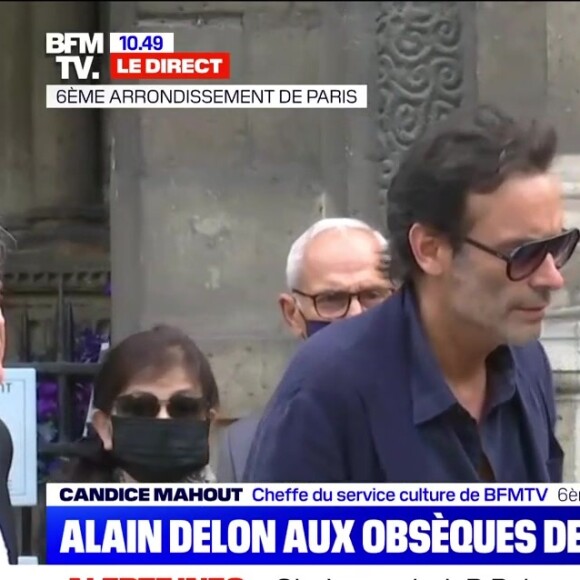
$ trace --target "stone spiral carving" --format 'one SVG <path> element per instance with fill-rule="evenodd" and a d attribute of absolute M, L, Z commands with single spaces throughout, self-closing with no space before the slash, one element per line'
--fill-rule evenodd
<path fill-rule="evenodd" d="M 428 124 L 444 117 L 461 104 L 463 91 L 462 26 L 460 8 L 457 2 L 381 2 L 377 22 L 378 54 L 378 89 L 379 93 L 378 112 L 380 158 L 380 193 L 383 200 L 401 155 L 423 131 Z"/>

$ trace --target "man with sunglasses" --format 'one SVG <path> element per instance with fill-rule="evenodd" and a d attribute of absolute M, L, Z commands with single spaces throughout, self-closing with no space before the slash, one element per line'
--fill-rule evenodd
<path fill-rule="evenodd" d="M 380 267 L 380 256 L 387 251 L 387 241 L 381 234 L 362 221 L 348 218 L 327 218 L 316 222 L 293 243 L 287 258 L 286 275 L 287 291 L 281 294 L 278 301 L 285 324 L 297 339 L 306 339 L 332 322 L 355 316 L 380 303 L 393 293 L 394 287 Z M 234 423 L 224 434 L 218 462 L 217 478 L 220 483 L 241 481 L 252 440 L 260 418 L 260 413 L 255 413 Z"/>
<path fill-rule="evenodd" d="M 557 144 L 556 132 L 537 123 L 520 124 L 492 107 L 479 107 L 472 115 L 450 119 L 417 141 L 399 167 L 388 192 L 387 216 L 393 272 L 403 281 L 401 290 L 379 307 L 329 329 L 306 342 L 292 360 L 260 423 L 248 461 L 246 480 L 256 482 L 560 482 L 562 477 L 563 452 L 554 434 L 556 416 L 554 390 L 549 362 L 539 340 L 542 322 L 553 292 L 564 286 L 561 270 L 576 248 L 580 233 L 575 229 L 565 229 L 561 182 L 551 171 Z"/>

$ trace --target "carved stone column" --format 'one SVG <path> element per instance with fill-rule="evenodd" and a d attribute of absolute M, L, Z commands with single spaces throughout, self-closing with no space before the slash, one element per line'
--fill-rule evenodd
<path fill-rule="evenodd" d="M 402 153 L 411 145 L 430 123 L 442 118 L 461 105 L 466 95 L 470 94 L 471 87 L 466 86 L 465 68 L 470 59 L 470 47 L 464 33 L 465 27 L 471 24 L 460 2 L 381 2 L 377 23 L 378 59 L 378 82 L 379 100 L 378 107 L 380 176 L 379 180 L 381 197 L 386 197 L 386 192 Z"/>

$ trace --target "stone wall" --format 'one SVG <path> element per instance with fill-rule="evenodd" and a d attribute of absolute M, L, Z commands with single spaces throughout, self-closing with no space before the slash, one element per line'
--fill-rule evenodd
<path fill-rule="evenodd" d="M 306 110 L 224 110 L 122 111 L 113 115 L 115 172 L 111 196 L 113 240 L 113 296 L 120 298 L 113 305 L 114 334 L 118 337 L 161 320 L 185 326 L 211 354 L 223 395 L 223 417 L 237 418 L 263 405 L 295 343 L 283 329 L 276 303 L 277 294 L 284 289 L 285 258 L 293 238 L 320 216 L 352 213 L 382 226 L 383 214 L 376 188 L 373 140 L 373 118 L 362 112 Z M 232 83 L 315 83 L 366 82 L 372 71 L 373 14 L 368 2 L 355 9 L 346 3 L 276 2 L 145 2 L 133 3 L 133 11 L 114 2 L 111 6 L 113 28 L 175 32 L 177 50 L 228 50 L 232 56 Z"/>
<path fill-rule="evenodd" d="M 576 254 L 565 268 L 567 287 L 555 297 L 544 328 L 543 341 L 555 372 L 555 380 L 558 390 L 558 436 L 566 452 L 565 465 L 565 480 L 570 481 L 580 481 L 580 448 L 578 441 L 580 429 L 580 262 Z M 555 169 L 563 177 L 564 183 L 568 226 L 580 227 L 580 169 L 578 155 L 564 155 L 559 159 Z"/>
<path fill-rule="evenodd" d="M 275 297 L 283 287 L 284 260 L 291 240 L 314 220 L 325 215 L 356 215 L 383 227 L 385 192 L 400 155 L 428 124 L 462 104 L 478 100 L 493 101 L 520 113 L 548 115 L 560 128 L 564 153 L 577 151 L 580 126 L 576 32 L 580 10 L 575 3 L 489 2 L 129 2 L 110 4 L 111 30 L 175 31 L 177 50 L 230 50 L 234 83 L 368 83 L 370 104 L 367 111 L 186 111 L 119 111 L 108 116 L 112 168 L 110 193 L 112 237 L 114 338 L 118 338 L 161 320 L 182 325 L 210 352 L 224 396 L 223 415 L 227 421 L 264 405 L 294 345 L 282 328 Z M 559 429 L 568 451 L 566 478 L 580 477 L 575 452 L 577 403 L 574 370 L 559 375 L 561 420 Z M 553 339 L 559 325 L 550 321 L 545 340 L 557 371 L 566 371 L 563 360 L 576 360 L 575 334 Z M 566 356 L 556 344 L 566 344 Z"/>
<path fill-rule="evenodd" d="M 564 157 L 558 167 L 567 182 L 569 223 L 578 224 L 580 109 L 577 33 L 580 15 L 577 2 L 110 2 L 106 19 L 94 6 L 78 11 L 65 2 L 5 2 L 0 7 L 0 74 L 12 89 L 0 93 L 0 184 L 3 224 L 19 235 L 20 250 L 10 266 L 19 270 L 107 268 L 106 230 L 99 218 L 110 199 L 115 339 L 161 320 L 183 324 L 211 354 L 224 395 L 223 416 L 228 421 L 263 405 L 294 346 L 281 324 L 275 297 L 283 287 L 285 254 L 294 237 L 318 217 L 351 214 L 383 227 L 385 193 L 399 158 L 427 124 L 466 102 L 493 101 L 521 114 L 548 116 L 558 127 Z M 115 30 L 174 31 L 178 50 L 230 50 L 234 83 L 368 83 L 369 110 L 330 111 L 284 110 L 242 111 L 115 111 L 105 115 L 104 132 L 96 112 L 45 110 L 40 86 L 55 77 L 56 68 L 43 54 L 43 34 L 47 30 Z M 543 338 L 556 372 L 560 413 L 559 432 L 567 450 L 566 478 L 580 478 L 578 405 L 580 269 L 575 258 L 568 269 L 569 285 L 557 299 Z"/>
<path fill-rule="evenodd" d="M 368 83 L 371 87 L 368 111 L 279 110 L 121 111 L 110 116 L 112 156 L 114 160 L 110 197 L 111 203 L 114 334 L 117 338 L 161 320 L 186 327 L 210 354 L 223 396 L 222 420 L 238 418 L 264 405 L 295 345 L 282 326 L 275 299 L 284 286 L 285 259 L 291 243 L 303 229 L 322 216 L 353 214 L 383 228 L 385 191 L 399 155 L 428 123 L 461 104 L 468 74 L 463 47 L 464 10 L 455 3 L 245 2 L 111 3 L 111 30 L 174 31 L 178 50 L 226 50 L 232 53 L 232 83 Z"/>
<path fill-rule="evenodd" d="M 20 252 L 17 261 L 24 254 L 43 252 L 43 261 L 50 257 L 46 246 L 54 247 L 59 241 L 69 249 L 70 244 L 82 245 L 86 256 L 87 246 L 94 244 L 96 252 L 107 249 L 106 225 L 103 196 L 103 179 L 99 111 L 46 109 L 45 84 L 60 82 L 59 71 L 53 60 L 45 55 L 45 34 L 49 31 L 96 31 L 99 26 L 98 3 L 35 2 L 5 2 L 0 5 L 0 75 L 4 89 L 0 93 L 0 193 L 2 197 L 2 225 L 18 236 Z M 66 250 L 57 256 L 61 261 Z"/>

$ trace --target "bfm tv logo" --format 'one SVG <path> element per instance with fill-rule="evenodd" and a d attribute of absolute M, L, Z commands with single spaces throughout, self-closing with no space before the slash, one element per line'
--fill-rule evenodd
<path fill-rule="evenodd" d="M 100 79 L 100 72 L 92 70 L 95 63 L 95 56 L 104 54 L 104 33 L 46 33 L 46 55 L 56 55 L 55 60 L 60 67 L 62 80 L 70 80 L 72 72 L 79 81 L 89 80 L 96 80 Z"/>

